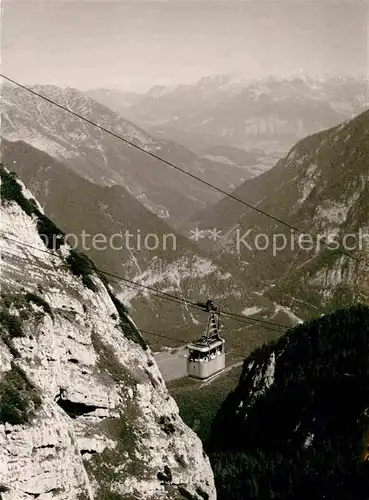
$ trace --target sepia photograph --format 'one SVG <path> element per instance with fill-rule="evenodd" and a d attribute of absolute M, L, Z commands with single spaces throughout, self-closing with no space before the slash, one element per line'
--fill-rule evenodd
<path fill-rule="evenodd" d="M 0 29 L 0 500 L 369 500 L 369 0 L 131 0 L 1 0 Z"/>

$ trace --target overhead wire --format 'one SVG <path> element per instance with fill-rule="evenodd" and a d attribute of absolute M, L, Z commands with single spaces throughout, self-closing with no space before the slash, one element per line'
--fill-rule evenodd
<path fill-rule="evenodd" d="M 156 332 L 149 331 L 145 329 L 141 329 L 138 325 L 137 329 L 140 334 L 149 335 L 160 338 L 162 338 L 186 345 L 190 340 L 186 339 L 176 337 L 172 337 L 164 334 L 160 334 Z M 36 250 L 41 252 L 50 254 L 51 256 L 59 258 L 63 261 L 63 257 L 57 254 L 51 252 L 47 250 L 41 249 L 32 245 L 24 243 L 20 240 L 18 240 L 5 236 L 5 238 L 9 240 L 20 244 L 23 246 L 29 247 Z M 225 354 L 232 354 L 238 357 L 245 358 L 245 354 L 234 350 L 232 350 Z M 117 323 L 109 322 L 105 322 L 105 324 L 110 324 L 115 327 L 117 327 Z M 102 272 L 97 268 L 90 267 L 92 271 L 93 270 L 96 272 Z M 114 282 L 107 280 L 111 283 L 115 283 Z M 281 333 L 280 331 L 277 332 Z"/>
<path fill-rule="evenodd" d="M 196 303 L 188 300 L 148 286 L 120 276 L 101 269 L 94 265 L 95 266 L 85 264 L 85 268 L 95 272 L 100 273 L 106 276 L 112 277 L 117 280 L 125 283 L 131 286 L 135 286 L 139 288 L 147 289 L 150 293 L 154 293 L 156 297 L 171 301 L 177 304 L 184 304 L 203 312 L 203 308 Z M 287 330 L 290 327 L 284 325 L 261 319 L 252 318 L 248 318 L 233 312 L 221 311 L 221 315 L 225 316 L 240 322 L 250 325 L 257 323 L 262 324 L 263 328 L 281 333 L 281 331 L 275 328 L 271 328 L 271 326 L 275 327 L 279 327 Z M 5 235 L 5 238 L 19 244 L 50 255 L 63 260 L 62 256 L 49 250 L 39 248 L 35 246 Z"/>
<path fill-rule="evenodd" d="M 233 200 L 260 214 L 265 216 L 278 223 L 300 234 L 307 235 L 308 233 L 289 223 L 271 214 L 244 200 L 205 180 L 177 165 L 146 149 L 116 133 L 78 113 L 29 87 L 5 75 L 0 73 L 0 77 L 47 102 L 63 110 L 93 126 L 123 142 L 128 145 L 157 160 L 199 182 Z M 361 262 L 362 260 L 340 248 L 339 252 L 356 261 Z M 324 245 L 328 248 L 331 248 L 327 242 L 323 240 L 319 240 L 310 235 L 314 241 Z"/>
<path fill-rule="evenodd" d="M 0 77 L 47 102 L 65 111 L 123 142 L 130 146 L 180 172 L 233 200 L 262 215 L 300 234 L 306 234 L 303 230 L 265 211 L 211 183 L 182 168 L 152 152 L 147 150 L 131 141 L 63 105 L 24 85 L 5 75 L 0 73 Z M 127 286 L 134 286 L 146 289 L 157 297 L 194 307 L 199 310 L 203 310 L 197 304 L 187 299 L 181 298 L 142 284 L 100 269 L 92 266 L 89 268 L 92 270 L 114 278 L 126 283 Z M 279 331 L 267 325 L 271 325 L 286 329 L 290 328 L 277 323 L 255 318 L 246 318 L 233 312 L 222 311 L 222 315 L 249 324 L 261 323 L 264 328 L 282 333 Z M 62 259 L 62 257 L 54 253 L 44 250 L 14 239 L 7 237 L 10 240 L 32 248 L 38 251 L 45 252 Z M 139 331 L 146 334 L 160 337 L 175 341 L 184 342 L 188 342 L 183 340 L 139 329 Z M 354 260 L 359 262 L 362 260 L 339 248 L 341 253 Z M 319 241 L 322 243 L 329 248 L 329 244 L 324 241 Z M 244 355 L 238 354 L 233 351 L 231 353 L 244 357 Z"/>

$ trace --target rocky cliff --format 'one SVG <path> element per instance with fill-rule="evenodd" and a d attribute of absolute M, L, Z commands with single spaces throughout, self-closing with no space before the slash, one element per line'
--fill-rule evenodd
<path fill-rule="evenodd" d="M 44 214 L 31 194 L 15 176 L 2 167 L 1 204 L 1 239 L 2 265 L 1 281 L 0 380 L 0 489 L 2 500 L 51 499 L 65 500 L 168 499 L 216 499 L 212 471 L 199 439 L 180 419 L 176 403 L 169 395 L 150 350 L 124 307 L 114 296 L 106 279 L 94 270 L 92 262 L 70 249 L 63 241 L 63 234 Z"/>

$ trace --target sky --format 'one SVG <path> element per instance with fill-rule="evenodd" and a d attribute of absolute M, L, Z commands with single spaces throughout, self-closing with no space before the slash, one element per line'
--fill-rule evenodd
<path fill-rule="evenodd" d="M 193 82 L 205 76 L 216 74 L 235 74 L 250 78 L 258 78 L 271 75 L 284 77 L 300 74 L 315 76 L 343 74 L 367 75 L 368 4 L 365 0 L 319 1 L 260 1 L 249 2 L 211 1 L 181 1 L 174 0 L 158 2 L 88 1 L 83 0 L 58 2 L 51 0 L 42 2 L 10 0 L 3 0 L 1 20 L 1 72 L 25 84 L 44 83 L 73 86 L 83 89 L 106 87 L 142 92 L 155 85 L 172 85 Z"/>

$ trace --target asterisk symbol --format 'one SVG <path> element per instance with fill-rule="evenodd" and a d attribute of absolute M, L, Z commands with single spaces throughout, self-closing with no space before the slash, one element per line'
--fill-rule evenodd
<path fill-rule="evenodd" d="M 213 228 L 213 230 L 209 230 L 209 239 L 213 239 L 214 242 L 218 241 L 216 240 L 222 238 L 221 234 L 221 230 L 217 230 L 216 228 Z"/>
<path fill-rule="evenodd" d="M 203 237 L 202 235 L 203 231 L 204 230 L 199 230 L 197 227 L 196 230 L 192 230 L 190 231 L 191 233 L 190 239 L 195 239 L 193 240 L 197 241 Z"/>

